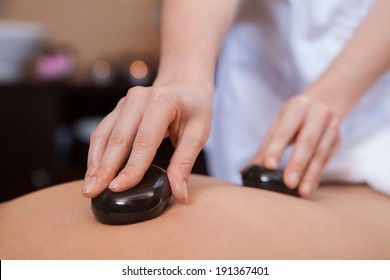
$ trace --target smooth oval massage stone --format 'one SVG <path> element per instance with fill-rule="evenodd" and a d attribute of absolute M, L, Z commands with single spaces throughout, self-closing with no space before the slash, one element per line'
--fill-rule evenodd
<path fill-rule="evenodd" d="M 91 200 L 91 205 L 92 211 L 98 221 L 104 224 L 117 225 L 131 224 L 155 218 L 164 210 L 171 196 L 171 189 L 167 174 L 163 169 L 151 164 L 140 183 L 131 189 L 121 192 L 113 192 L 107 188 L 98 196 Z"/>
<path fill-rule="evenodd" d="M 297 189 L 291 189 L 286 186 L 283 181 L 283 170 L 278 169 L 276 170 L 271 170 L 259 165 L 254 164 L 247 167 L 241 173 L 243 184 L 245 186 L 257 188 L 272 191 L 286 194 L 299 197 L 300 196 Z"/>

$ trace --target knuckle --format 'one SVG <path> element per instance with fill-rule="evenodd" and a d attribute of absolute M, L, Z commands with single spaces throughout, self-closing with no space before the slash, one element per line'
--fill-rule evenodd
<path fill-rule="evenodd" d="M 102 133 L 98 130 L 94 130 L 91 135 L 90 138 L 90 142 L 93 143 L 103 140 L 105 137 L 106 139 L 106 135 Z"/>
<path fill-rule="evenodd" d="M 86 175 L 85 173 L 85 178 L 91 177 L 94 173 L 96 167 L 97 169 L 97 166 L 95 165 L 88 165 L 87 168 Z"/>
<path fill-rule="evenodd" d="M 124 168 L 122 169 L 121 173 L 123 173 L 127 175 L 127 174 L 131 174 L 133 171 L 134 170 L 138 170 L 138 166 L 133 162 L 129 160 L 126 164 Z"/>
<path fill-rule="evenodd" d="M 300 143 L 303 148 L 304 146 L 304 150 L 307 151 L 312 151 L 316 148 L 318 141 L 319 140 L 315 137 L 310 136 L 306 136 L 306 137 L 300 140 Z"/>
<path fill-rule="evenodd" d="M 98 168 L 98 164 L 94 162 L 88 162 L 87 165 L 87 174 L 92 174 L 92 170 L 96 170 Z"/>
<path fill-rule="evenodd" d="M 298 97 L 292 99 L 292 103 L 296 104 L 295 105 L 300 107 L 301 108 L 305 108 L 309 103 L 309 98 L 307 96 L 303 95 L 301 95 L 297 96 Z"/>
<path fill-rule="evenodd" d="M 332 113 L 329 107 L 325 106 L 326 105 L 321 105 L 320 107 L 319 105 L 317 109 L 316 107 L 317 117 L 318 117 L 322 119 L 330 119 L 332 117 Z"/>
<path fill-rule="evenodd" d="M 129 142 L 126 136 L 119 132 L 114 132 L 110 135 L 109 139 L 109 143 L 108 141 L 109 146 L 118 146 L 126 148 L 129 148 Z"/>
<path fill-rule="evenodd" d="M 107 181 L 111 179 L 115 174 L 115 170 L 109 167 L 102 165 L 100 165 L 96 173 L 97 177 L 98 177 L 103 181 Z"/>
<path fill-rule="evenodd" d="M 151 135 L 151 133 L 145 132 L 141 133 L 137 135 L 134 141 L 133 148 L 133 149 L 137 150 L 142 149 L 148 149 L 152 147 L 153 147 L 154 143 L 153 138 Z"/>
<path fill-rule="evenodd" d="M 141 86 L 133 86 L 135 87 L 131 87 L 127 92 L 127 96 L 130 96 L 138 93 L 144 88 Z"/>
<path fill-rule="evenodd" d="M 137 108 L 138 107 L 133 105 L 136 103 L 140 104 L 144 102 L 145 97 L 147 97 L 148 96 L 144 94 L 146 89 L 140 86 L 136 86 L 131 88 L 130 88 L 127 93 L 126 97 L 125 97 L 123 102 L 125 107 L 131 107 L 132 109 L 133 110 Z"/>
<path fill-rule="evenodd" d="M 180 168 L 182 172 L 186 174 L 186 176 L 190 174 L 192 170 L 194 162 L 193 159 L 192 159 L 188 157 L 185 157 L 180 159 L 181 160 L 172 164 Z"/>
<path fill-rule="evenodd" d="M 133 162 L 129 161 L 126 165 L 121 171 L 120 174 L 123 174 L 127 176 L 131 174 L 131 177 L 135 179 L 136 180 L 141 180 L 145 172 L 141 167 Z"/>

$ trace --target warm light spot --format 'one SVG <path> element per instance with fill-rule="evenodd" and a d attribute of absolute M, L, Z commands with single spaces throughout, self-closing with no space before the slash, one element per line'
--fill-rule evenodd
<path fill-rule="evenodd" d="M 98 60 L 93 64 L 93 68 L 92 71 L 94 76 L 99 79 L 107 79 L 111 74 L 111 65 L 105 60 Z"/>
<path fill-rule="evenodd" d="M 132 62 L 129 69 L 130 75 L 136 79 L 142 79 L 146 77 L 148 73 L 148 67 L 145 62 L 140 60 L 137 60 Z"/>

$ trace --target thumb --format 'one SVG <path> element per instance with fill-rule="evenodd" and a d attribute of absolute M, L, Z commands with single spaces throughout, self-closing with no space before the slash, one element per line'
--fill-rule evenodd
<path fill-rule="evenodd" d="M 203 143 L 199 140 L 198 142 L 191 137 L 187 136 L 183 136 L 183 138 L 177 144 L 176 148 L 174 152 L 167 170 L 168 175 L 171 185 L 172 194 L 176 200 L 183 203 L 187 202 L 188 198 L 188 183 L 190 174 L 196 159 L 198 155 L 203 147 Z"/>

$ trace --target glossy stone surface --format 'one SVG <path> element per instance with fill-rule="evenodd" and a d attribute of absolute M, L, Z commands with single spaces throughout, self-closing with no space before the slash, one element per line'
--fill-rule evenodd
<path fill-rule="evenodd" d="M 171 190 L 168 178 L 166 172 L 162 169 L 154 165 L 151 165 L 145 174 L 143 179 L 138 185 L 131 189 L 123 192 L 113 192 L 108 189 L 104 190 L 100 195 L 90 201 L 93 213 L 99 222 L 106 224 L 117 225 L 129 224 L 140 222 L 157 217 L 165 208 L 171 196 Z"/>
<path fill-rule="evenodd" d="M 295 196 L 299 196 L 297 189 L 291 190 L 284 184 L 283 179 L 283 170 L 271 170 L 259 165 L 250 165 L 243 170 L 241 174 L 243 183 L 244 186 L 253 187 L 286 194 Z"/>

